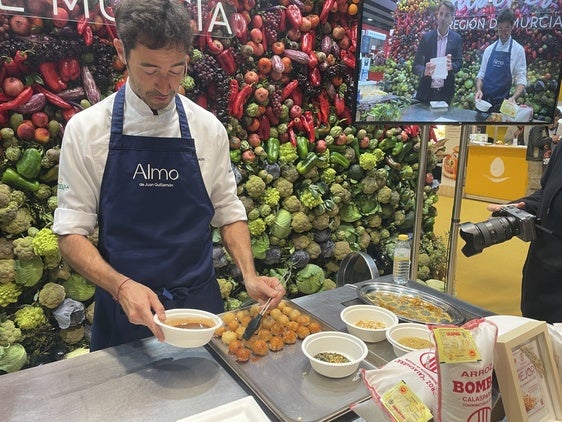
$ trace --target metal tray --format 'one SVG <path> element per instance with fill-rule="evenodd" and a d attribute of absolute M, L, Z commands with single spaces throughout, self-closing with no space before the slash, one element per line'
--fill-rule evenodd
<path fill-rule="evenodd" d="M 429 293 L 423 292 L 404 286 L 381 282 L 367 282 L 357 289 L 358 297 L 365 303 L 384 307 L 394 312 L 402 321 L 429 324 L 453 324 L 458 325 L 463 323 L 465 319 L 463 313 L 458 309 L 452 305 Z M 403 307 L 396 307 L 389 303 L 379 303 L 371 298 L 369 294 L 386 293 L 394 295 L 403 300 Z M 422 312 L 431 312 L 432 309 L 435 312 L 443 313 L 448 316 L 442 319 L 434 318 L 430 315 L 421 316 Z M 413 314 L 421 315 L 419 317 Z"/>
<path fill-rule="evenodd" d="M 283 350 L 269 353 L 262 357 L 252 357 L 248 363 L 238 363 L 233 355 L 228 353 L 228 347 L 218 338 L 213 338 L 207 347 L 233 371 L 280 420 L 304 422 L 311 421 L 328 421 L 348 412 L 350 404 L 362 401 L 370 397 L 370 394 L 361 378 L 353 375 L 339 379 L 327 378 L 315 372 L 301 349 L 302 341 L 298 340 L 295 344 L 285 346 Z M 333 331 L 333 328 L 293 302 L 288 301 L 290 307 L 298 310 L 320 324 L 323 331 Z M 364 360 L 359 367 L 368 370 L 377 368 Z"/>

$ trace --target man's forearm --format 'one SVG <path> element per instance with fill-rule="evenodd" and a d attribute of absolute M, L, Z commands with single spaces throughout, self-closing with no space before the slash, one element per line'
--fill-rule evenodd
<path fill-rule="evenodd" d="M 525 89 L 525 85 L 521 84 L 517 84 L 515 87 L 514 93 L 511 98 L 515 101 L 516 100 L 524 93 Z"/>
<path fill-rule="evenodd" d="M 254 263 L 254 259 L 251 248 L 251 239 L 247 224 L 245 221 L 239 221 L 223 226 L 220 230 L 223 243 L 227 251 L 241 271 L 244 278 L 255 276 L 256 272 Z"/>

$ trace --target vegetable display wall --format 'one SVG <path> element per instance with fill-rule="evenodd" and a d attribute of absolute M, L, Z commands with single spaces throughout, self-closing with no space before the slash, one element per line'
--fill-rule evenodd
<path fill-rule="evenodd" d="M 282 274 L 288 266 L 293 269 L 287 288 L 289 298 L 333 287 L 340 261 L 351 251 L 366 251 L 375 258 L 381 273 L 388 273 L 397 234 L 412 232 L 420 142 L 419 127 L 354 127 L 349 124 L 355 70 L 354 51 L 356 47 L 356 1 L 243 1 L 230 1 L 237 11 L 230 16 L 234 36 L 196 36 L 188 72 L 180 91 L 216 114 L 226 127 L 230 138 L 232 164 L 247 213 L 257 267 L 261 273 Z M 127 71 L 117 57 L 111 43 L 116 29 L 99 15 L 89 23 L 83 20 L 78 7 L 68 11 L 69 19 L 46 19 L 0 14 L 0 82 L 1 171 L 0 204 L 0 371 L 9 372 L 63 358 L 69 351 L 87 349 L 95 286 L 73 271 L 61 259 L 51 226 L 57 191 L 57 161 L 65 124 L 72 115 L 117 90 L 125 81 Z M 443 279 L 446 271 L 446 246 L 432 233 L 438 184 L 428 175 L 424 192 L 423 227 L 418 274 L 421 279 Z M 237 307 L 247 298 L 237 270 L 216 235 L 214 249 L 214 261 L 227 310 Z M 428 172 L 437 161 L 430 140 Z M 210 1 L 204 11 L 210 14 L 214 3 Z M 96 245 L 96 234 L 89 239 Z"/>

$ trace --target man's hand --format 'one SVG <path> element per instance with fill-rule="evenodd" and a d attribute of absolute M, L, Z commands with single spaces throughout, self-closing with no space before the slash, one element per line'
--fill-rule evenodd
<path fill-rule="evenodd" d="M 483 94 L 481 90 L 477 90 L 474 97 L 476 99 L 474 100 L 478 100 L 482 99 Z"/>
<path fill-rule="evenodd" d="M 452 58 L 451 54 L 447 54 L 446 57 L 446 65 L 447 71 L 451 71 L 452 69 Z"/>
<path fill-rule="evenodd" d="M 244 282 L 247 292 L 251 298 L 257 301 L 261 304 L 265 303 L 269 298 L 273 298 L 270 305 L 271 308 L 275 308 L 279 303 L 285 294 L 285 289 L 276 277 L 258 276 L 250 278 L 245 278 Z"/>
<path fill-rule="evenodd" d="M 119 302 L 128 318 L 132 324 L 147 326 L 157 338 L 160 342 L 164 340 L 164 336 L 159 326 L 154 322 L 152 310 L 157 314 L 160 320 L 165 321 L 165 309 L 155 292 L 146 286 L 133 280 L 129 280 L 121 286 L 119 294 Z"/>
<path fill-rule="evenodd" d="M 433 74 L 436 67 L 435 63 L 429 62 L 427 62 L 425 66 L 424 72 L 424 76 L 426 76 L 428 77 L 432 75 Z"/>
<path fill-rule="evenodd" d="M 526 205 L 525 202 L 517 202 L 519 203 L 503 204 L 490 204 L 487 206 L 487 210 L 492 212 L 496 212 L 501 210 L 504 207 L 508 205 L 513 206 L 514 206 L 519 209 L 524 209 Z"/>

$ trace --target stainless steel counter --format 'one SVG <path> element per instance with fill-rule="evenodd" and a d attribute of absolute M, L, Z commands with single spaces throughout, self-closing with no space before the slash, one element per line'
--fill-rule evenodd
<path fill-rule="evenodd" d="M 174 421 L 247 396 L 251 391 L 205 348 L 181 349 L 158 342 L 154 337 L 65 360 L 0 376 L 0 421 L 56 421 L 60 420 L 81 421 Z M 336 329 L 343 331 L 346 326 L 339 320 L 339 313 L 347 305 L 359 303 L 355 289 L 349 286 L 344 286 L 337 289 L 295 299 L 297 304 Z M 369 345 L 371 361 L 377 367 L 395 358 L 391 347 L 386 341 Z M 489 313 L 453 298 L 447 297 L 471 319 Z M 337 420 L 353 420 L 357 417 L 352 412 Z M 434 291 L 415 284 L 410 284 L 422 290 Z M 268 409 L 260 402 L 265 411 L 272 417 Z"/>

